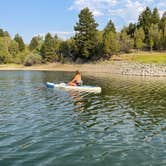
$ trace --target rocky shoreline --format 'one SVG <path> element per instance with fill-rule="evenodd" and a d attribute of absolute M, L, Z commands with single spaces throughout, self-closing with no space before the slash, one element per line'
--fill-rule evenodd
<path fill-rule="evenodd" d="M 165 77 L 166 75 L 166 65 L 162 65 L 148 64 L 144 64 L 135 63 L 127 65 L 122 66 L 121 70 L 121 74 L 123 75 L 127 75 L 142 76 L 146 76 L 161 77 Z"/>
<path fill-rule="evenodd" d="M 133 63 L 121 63 L 121 67 L 120 70 L 122 75 L 127 75 L 142 76 L 146 76 L 161 77 L 165 77 L 166 75 L 166 65 L 150 64 Z"/>
<path fill-rule="evenodd" d="M 109 63 L 103 64 L 97 64 L 93 66 L 89 67 L 85 67 L 90 69 L 90 71 L 98 72 L 102 72 L 114 74 L 126 75 L 135 76 L 145 76 L 162 77 L 166 77 L 166 64 L 158 65 L 160 64 L 146 64 L 130 62 L 118 61 L 116 62 Z M 80 68 L 81 70 L 86 71 L 86 69 Z"/>

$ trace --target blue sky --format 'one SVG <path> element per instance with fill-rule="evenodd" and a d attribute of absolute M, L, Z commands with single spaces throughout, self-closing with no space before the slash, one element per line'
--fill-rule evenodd
<path fill-rule="evenodd" d="M 136 22 L 139 14 L 148 6 L 152 9 L 155 7 L 157 7 L 161 16 L 166 9 L 166 0 L 1 0 L 0 21 L 0 28 L 6 30 L 10 33 L 13 38 L 16 33 L 18 33 L 21 35 L 26 43 L 29 43 L 32 37 L 36 35 L 44 35 L 48 32 L 55 34 L 63 38 L 67 38 L 74 34 L 74 26 L 78 20 L 78 15 L 81 9 L 88 7 L 93 13 L 96 21 L 99 25 L 98 29 L 102 29 L 107 23 L 111 18 L 113 21 L 117 29 L 120 30 L 124 25 L 128 25 L 129 22 Z"/>

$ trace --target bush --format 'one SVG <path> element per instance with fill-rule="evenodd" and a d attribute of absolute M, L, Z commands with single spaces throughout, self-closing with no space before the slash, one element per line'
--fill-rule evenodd
<path fill-rule="evenodd" d="M 11 61 L 11 56 L 8 54 L 0 54 L 0 64 L 1 64 L 11 63 L 12 59 Z"/>
<path fill-rule="evenodd" d="M 27 55 L 24 61 L 24 65 L 27 66 L 31 66 L 35 64 L 41 64 L 42 62 L 42 57 L 38 54 L 30 54 L 28 55 Z"/>
<path fill-rule="evenodd" d="M 59 60 L 63 65 L 65 63 L 65 59 L 63 55 L 61 55 L 59 56 Z"/>
<path fill-rule="evenodd" d="M 25 53 L 18 53 L 12 60 L 13 63 L 18 64 L 23 64 L 26 56 Z"/>

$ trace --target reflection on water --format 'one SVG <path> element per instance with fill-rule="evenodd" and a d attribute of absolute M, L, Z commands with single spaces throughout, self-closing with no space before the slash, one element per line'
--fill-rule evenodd
<path fill-rule="evenodd" d="M 143 165 L 166 165 L 166 85 L 166 78 L 123 77 L 106 74 L 94 74 L 83 73 L 83 81 L 88 85 L 93 85 L 102 87 L 102 94 L 97 94 L 84 92 L 70 91 L 66 91 L 59 89 L 47 89 L 44 82 L 48 81 L 57 83 L 62 82 L 68 82 L 74 73 L 67 72 L 39 72 L 17 71 L 14 72 L 4 71 L 0 73 L 0 93 L 1 97 L 0 104 L 0 165 L 69 165 L 73 166 L 82 165 L 124 165 L 128 166 Z"/>

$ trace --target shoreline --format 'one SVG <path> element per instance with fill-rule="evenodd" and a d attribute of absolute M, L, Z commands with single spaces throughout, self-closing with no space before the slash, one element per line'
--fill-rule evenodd
<path fill-rule="evenodd" d="M 161 77 L 166 77 L 166 52 L 146 52 L 138 51 L 140 52 L 136 52 L 127 54 L 114 55 L 108 60 L 102 60 L 95 63 L 87 63 L 83 64 L 69 63 L 64 64 L 58 63 L 54 63 L 40 64 L 31 66 L 27 66 L 15 64 L 6 64 L 0 65 L 0 71 L 6 70 L 10 71 L 14 70 L 31 71 L 66 71 L 73 72 L 77 70 L 80 70 L 80 72 L 88 72 L 92 74 L 95 73 L 106 73 L 119 75 L 140 76 Z"/>
<path fill-rule="evenodd" d="M 166 64 L 160 64 L 162 65 L 156 64 L 144 64 L 136 62 L 122 61 L 108 61 L 110 62 L 106 62 L 94 64 L 64 64 L 54 63 L 38 65 L 30 66 L 27 67 L 22 65 L 8 64 L 4 65 L 0 65 L 0 71 L 12 71 L 16 70 L 29 71 L 69 71 L 71 72 L 76 70 L 80 70 L 80 72 L 85 72 L 102 73 L 106 73 L 122 75 L 141 76 L 147 76 L 162 77 L 166 77 Z"/>

